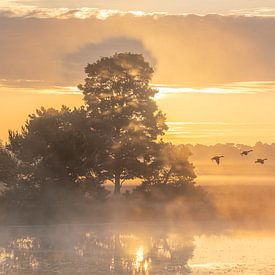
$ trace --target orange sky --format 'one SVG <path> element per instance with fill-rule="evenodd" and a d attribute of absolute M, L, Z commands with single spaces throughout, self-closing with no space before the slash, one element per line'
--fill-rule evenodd
<path fill-rule="evenodd" d="M 275 123 L 273 119 L 275 114 L 274 106 L 275 94 L 266 92 L 262 94 L 256 93 L 247 94 L 243 93 L 226 93 L 221 87 L 214 93 L 206 89 L 207 91 L 196 90 L 196 92 L 178 92 L 173 87 L 169 90 L 160 88 L 160 92 L 157 98 L 158 105 L 167 115 L 169 130 L 165 138 L 171 140 L 177 143 L 195 143 L 210 144 L 230 142 L 249 144 L 253 144 L 259 140 L 269 143 L 275 142 Z M 19 129 L 29 114 L 33 112 L 41 106 L 60 108 L 62 104 L 72 107 L 82 105 L 82 95 L 67 89 L 63 93 L 59 90 L 48 90 L 40 89 L 40 91 L 30 89 L 12 88 L 2 88 L 0 91 L 1 95 L 0 108 L 0 135 L 2 140 L 7 141 L 7 129 Z M 238 91 L 237 85 L 235 86 L 236 92 Z M 267 89 L 262 83 L 263 89 Z"/>
<path fill-rule="evenodd" d="M 250 13 L 235 11 L 235 16 L 231 14 L 235 7 L 224 0 L 224 13 L 232 15 L 207 15 L 201 16 L 181 14 L 170 14 L 164 0 L 161 5 L 168 14 L 134 12 L 126 13 L 127 7 L 118 1 L 123 12 L 107 10 L 90 9 L 93 7 L 102 8 L 97 0 L 87 8 L 76 8 L 68 1 L 68 9 L 63 9 L 50 7 L 49 1 L 25 1 L 25 4 L 33 5 L 40 3 L 40 7 L 15 5 L 18 1 L 12 1 L 14 6 L 3 8 L 9 1 L 3 1 L 0 6 L 0 38 L 0 56 L 1 60 L 0 73 L 0 139 L 6 141 L 8 129 L 19 129 L 29 114 L 41 106 L 58 108 L 63 104 L 70 106 L 80 106 L 81 96 L 74 87 L 84 79 L 83 69 L 88 62 L 93 62 L 101 56 L 109 56 L 116 52 L 130 51 L 142 53 L 155 69 L 155 73 L 152 83 L 161 90 L 156 99 L 161 109 L 166 113 L 170 129 L 166 138 L 175 142 L 211 144 L 229 142 L 253 144 L 259 140 L 270 143 L 275 142 L 275 110 L 273 106 L 275 98 L 275 17 L 271 6 L 258 6 L 246 1 L 242 1 L 243 8 L 254 9 Z M 198 4 L 188 8 L 205 10 Z M 217 3 L 213 7 L 218 12 L 222 6 Z M 143 8 L 149 12 L 151 2 Z M 179 5 L 184 13 L 185 5 Z"/>

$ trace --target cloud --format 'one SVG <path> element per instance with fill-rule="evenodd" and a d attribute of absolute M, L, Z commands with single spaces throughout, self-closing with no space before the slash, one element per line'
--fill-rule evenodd
<path fill-rule="evenodd" d="M 236 15 L 240 15 L 252 17 L 258 16 L 256 17 L 275 17 L 275 8 L 257 7 L 259 8 L 241 9 L 233 10 L 232 9 L 231 14 Z"/>
<path fill-rule="evenodd" d="M 156 60 L 148 50 L 144 48 L 144 46 L 141 41 L 133 39 L 121 37 L 110 39 L 97 43 L 90 43 L 83 46 L 78 49 L 74 52 L 68 54 L 64 56 L 63 60 L 65 68 L 70 68 L 66 73 L 66 77 L 80 79 L 84 77 L 83 69 L 88 63 L 92 63 L 96 61 L 100 57 L 106 56 L 110 56 L 116 53 L 121 52 L 131 52 L 143 54 L 146 60 L 148 60 L 153 67 L 156 63 Z"/>
<path fill-rule="evenodd" d="M 191 121 L 168 121 L 167 124 L 169 128 L 167 133 L 164 138 L 167 140 L 172 140 L 176 143 L 189 143 L 194 144 L 198 143 L 209 144 L 213 144 L 219 142 L 225 143 L 229 140 L 236 143 L 240 143 L 240 140 L 247 140 L 247 137 L 250 137 L 255 143 L 259 137 L 259 132 L 265 132 L 268 136 L 273 137 L 275 136 L 275 123 L 240 123 L 236 122 L 232 123 L 227 122 L 199 121 L 195 122 Z M 223 154 L 226 153 L 221 150 Z M 209 155 L 207 159 L 210 159 Z"/>
<path fill-rule="evenodd" d="M 227 14 L 236 9 L 257 9 L 262 7 L 267 8 L 275 8 L 275 4 L 274 1 L 268 0 L 241 0 L 237 1 L 227 0 L 191 0 L 193 1 L 185 0 L 173 0 L 172 2 L 167 0 L 142 0 L 136 1 L 114 0 L 77 0 L 79 1 L 71 0 L 1 0 L 0 6 L 4 6 L 8 7 L 12 6 L 29 5 L 34 5 L 38 7 L 49 8 L 59 8 L 65 6 L 72 9 L 83 7 L 118 10 L 126 11 L 133 10 L 142 10 L 148 12 L 164 11 L 171 13 L 194 13 L 207 14 L 212 13 Z"/>
<path fill-rule="evenodd" d="M 164 83 L 169 87 L 176 84 L 180 87 L 215 87 L 220 84 L 236 82 L 267 81 L 275 81 L 275 18 L 236 16 L 209 15 L 205 16 L 189 15 L 176 15 L 149 13 L 137 13 L 115 12 L 92 9 L 45 9 L 30 7 L 25 9 L 1 10 L 0 15 L 0 55 L 1 61 L 0 78 L 11 81 L 19 79 L 32 80 L 43 80 L 43 85 L 56 86 L 75 86 L 83 80 L 83 67 L 89 62 L 98 58 L 103 55 L 109 55 L 116 51 L 137 51 L 143 53 L 155 67 L 154 83 Z M 249 92 L 251 87 L 239 87 L 242 92 Z M 228 92 L 230 87 L 223 90 Z"/>
<path fill-rule="evenodd" d="M 63 19 L 70 19 L 74 18 L 79 19 L 86 19 L 94 17 L 100 20 L 105 20 L 113 16 L 122 16 L 131 15 L 135 17 L 152 16 L 156 17 L 176 14 L 181 15 L 185 15 L 182 13 L 177 13 L 155 12 L 133 11 L 125 11 L 110 9 L 87 8 L 87 7 L 69 9 L 71 8 L 43 8 L 31 5 L 16 5 L 11 8 L 9 7 L 3 7 L 0 11 L 0 15 L 8 17 L 16 17 L 33 18 L 44 19 L 48 18 Z"/>
<path fill-rule="evenodd" d="M 152 88 L 153 87 L 159 90 L 159 93 L 156 95 L 157 99 L 164 99 L 168 96 L 172 95 L 187 94 L 212 94 L 216 95 L 237 94 L 242 94 L 249 95 L 260 94 L 273 93 L 275 90 L 275 81 L 252 81 L 250 82 L 236 82 L 217 85 L 207 87 L 185 87 L 178 85 L 156 84 L 152 84 Z"/>

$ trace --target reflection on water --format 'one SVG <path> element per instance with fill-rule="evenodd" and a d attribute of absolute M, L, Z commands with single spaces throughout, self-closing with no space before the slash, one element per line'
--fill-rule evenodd
<path fill-rule="evenodd" d="M 79 226 L 61 225 L 63 226 L 35 227 L 17 227 L 1 228 L 0 235 L 0 256 L 1 274 L 109 274 L 184 274 L 189 271 L 188 262 L 194 249 L 193 236 L 182 231 L 172 230 L 169 227 L 160 225 L 157 226 L 127 225 L 116 227 L 110 225 L 94 226 Z"/>
<path fill-rule="evenodd" d="M 202 234 L 202 232 L 195 232 L 186 226 L 170 226 L 163 224 L 146 225 L 142 224 L 128 224 L 117 226 L 111 225 L 89 226 L 71 225 L 19 227 L 1 227 L 0 232 L 0 274 L 145 274 L 220 274 L 224 273 L 231 274 L 275 274 L 275 238 L 271 237 L 224 235 L 226 234 Z"/>

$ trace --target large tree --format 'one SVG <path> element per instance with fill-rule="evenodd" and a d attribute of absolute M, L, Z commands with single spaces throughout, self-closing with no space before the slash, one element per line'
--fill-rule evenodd
<path fill-rule="evenodd" d="M 106 178 L 115 184 L 115 193 L 119 193 L 123 182 L 126 180 L 139 177 L 142 178 L 155 157 L 158 146 L 157 141 L 167 128 L 164 114 L 158 110 L 154 97 L 158 91 L 150 87 L 149 83 L 153 74 L 153 70 L 140 54 L 124 53 L 120 53 L 112 56 L 102 58 L 92 64 L 88 64 L 85 70 L 87 77 L 84 84 L 78 86 L 83 92 L 94 131 L 105 136 L 106 143 L 102 153 L 104 156 L 104 169 L 106 172 Z"/>

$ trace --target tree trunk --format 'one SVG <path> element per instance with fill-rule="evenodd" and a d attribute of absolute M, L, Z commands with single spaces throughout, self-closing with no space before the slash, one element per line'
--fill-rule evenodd
<path fill-rule="evenodd" d="M 173 166 L 172 166 L 169 171 L 168 171 L 164 180 L 164 184 L 167 184 L 173 169 Z"/>
<path fill-rule="evenodd" d="M 119 195 L 120 193 L 121 186 L 120 179 L 120 174 L 117 173 L 115 176 L 115 188 L 114 193 L 115 195 Z"/>

